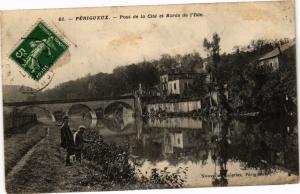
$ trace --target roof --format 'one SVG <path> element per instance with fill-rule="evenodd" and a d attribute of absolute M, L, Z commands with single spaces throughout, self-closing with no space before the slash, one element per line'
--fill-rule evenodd
<path fill-rule="evenodd" d="M 280 51 L 279 48 L 277 48 L 273 50 L 272 51 L 267 53 L 258 59 L 259 61 L 272 58 L 277 56 L 281 53 L 279 52 L 283 52 L 288 49 L 295 45 L 295 41 L 291 41 L 291 42 L 285 44 L 281 46 L 280 47 Z"/>
<path fill-rule="evenodd" d="M 159 76 L 169 75 L 167 76 L 172 76 L 187 75 L 198 75 L 202 73 L 192 72 L 183 72 L 173 73 L 169 72 L 171 73 L 164 73 Z"/>
<path fill-rule="evenodd" d="M 157 84 L 155 85 L 154 85 L 148 89 L 159 89 L 160 86 Z"/>

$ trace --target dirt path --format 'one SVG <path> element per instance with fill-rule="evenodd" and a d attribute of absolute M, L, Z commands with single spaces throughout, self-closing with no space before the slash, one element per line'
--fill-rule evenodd
<path fill-rule="evenodd" d="M 6 178 L 6 184 L 9 184 L 12 180 L 15 174 L 17 174 L 25 165 L 29 159 L 30 157 L 34 152 L 45 140 L 45 139 L 49 137 L 50 128 L 47 128 L 46 136 L 37 143 L 24 155 L 10 171 L 7 175 Z"/>

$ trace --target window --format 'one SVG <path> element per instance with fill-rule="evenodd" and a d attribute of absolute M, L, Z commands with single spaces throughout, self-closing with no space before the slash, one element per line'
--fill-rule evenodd
<path fill-rule="evenodd" d="M 174 83 L 174 88 L 176 91 L 176 83 Z"/>
<path fill-rule="evenodd" d="M 269 65 L 271 67 L 273 67 L 273 62 L 270 62 Z"/>

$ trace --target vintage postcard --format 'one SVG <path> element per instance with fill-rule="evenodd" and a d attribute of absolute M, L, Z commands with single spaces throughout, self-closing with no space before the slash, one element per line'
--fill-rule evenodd
<path fill-rule="evenodd" d="M 281 1 L 143 6 L 121 7 L 48 9 L 3 11 L 1 15 L 1 40 L 5 165 L 5 183 L 7 193 L 35 193 L 151 189 L 286 184 L 299 183 L 298 134 L 296 76 L 295 2 L 291 0 Z"/>

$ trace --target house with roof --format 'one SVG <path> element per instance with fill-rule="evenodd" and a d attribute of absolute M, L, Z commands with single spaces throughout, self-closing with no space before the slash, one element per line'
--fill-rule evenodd
<path fill-rule="evenodd" d="M 181 96 L 185 94 L 197 78 L 201 75 L 200 73 L 188 72 L 184 72 L 178 73 L 166 73 L 161 75 L 160 77 L 160 81 L 161 93 L 166 96 L 177 95 Z"/>
<path fill-rule="evenodd" d="M 281 59 L 282 55 L 287 54 L 293 49 L 295 50 L 296 46 L 295 41 L 292 41 L 283 45 L 280 45 L 275 49 L 265 54 L 258 59 L 258 65 L 262 67 L 269 67 L 274 71 L 278 69 L 280 65 L 281 65 L 285 62 L 282 60 Z"/>

